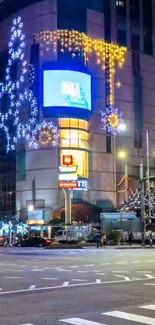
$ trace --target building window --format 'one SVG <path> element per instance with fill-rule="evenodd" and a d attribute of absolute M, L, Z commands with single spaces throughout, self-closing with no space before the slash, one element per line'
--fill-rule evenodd
<path fill-rule="evenodd" d="M 136 75 L 140 73 L 140 60 L 139 53 L 133 52 L 132 53 L 132 64 L 133 74 Z"/>
<path fill-rule="evenodd" d="M 25 149 L 21 149 L 18 153 L 17 158 L 18 159 L 17 162 L 18 177 L 18 181 L 25 181 L 26 177 L 26 153 Z"/>
<path fill-rule="evenodd" d="M 111 135 L 109 134 L 107 134 L 106 137 L 106 151 L 107 153 L 111 153 L 112 151 L 111 139 Z"/>
<path fill-rule="evenodd" d="M 104 11 L 104 7 L 103 2 L 102 0 L 88 0 L 88 8 L 95 11 L 102 12 Z"/>
<path fill-rule="evenodd" d="M 73 165 L 77 165 L 78 167 L 77 172 L 78 176 L 84 178 L 88 178 L 88 159 L 88 152 L 83 150 L 75 150 L 65 149 L 61 149 L 60 152 L 60 165 L 63 165 L 63 156 L 66 155 L 72 155 L 73 157 Z"/>
<path fill-rule="evenodd" d="M 140 13 L 139 0 L 130 0 L 130 14 L 131 32 L 131 48 L 135 51 L 140 51 Z"/>
<path fill-rule="evenodd" d="M 105 0 L 104 3 L 104 23 L 105 37 L 105 41 L 110 42 L 111 40 L 111 1 L 109 1 Z"/>
<path fill-rule="evenodd" d="M 135 51 L 139 52 L 140 50 L 140 39 L 139 35 L 133 34 L 131 34 L 131 48 Z"/>
<path fill-rule="evenodd" d="M 125 5 L 124 1 L 116 1 L 116 6 L 121 7 L 125 7 Z"/>
<path fill-rule="evenodd" d="M 60 129 L 60 147 L 64 147 L 79 148 L 88 149 L 89 147 L 88 138 L 89 140 L 89 135 L 87 131 L 80 130 L 74 129 Z"/>
<path fill-rule="evenodd" d="M 62 128 L 72 128 L 83 129 L 87 131 L 88 131 L 89 127 L 89 122 L 85 120 L 73 118 L 60 118 L 59 121 L 59 127 Z"/>
<path fill-rule="evenodd" d="M 152 10 L 152 0 L 143 0 L 143 21 L 144 39 L 144 52 L 149 55 L 152 55 L 153 53 L 153 43 L 152 41 L 153 33 Z"/>
<path fill-rule="evenodd" d="M 118 44 L 122 46 L 126 46 L 127 44 L 127 37 L 126 30 L 117 30 L 117 40 Z"/>
<path fill-rule="evenodd" d="M 134 148 L 141 149 L 142 147 L 142 133 L 138 131 L 135 131 L 134 134 Z"/>

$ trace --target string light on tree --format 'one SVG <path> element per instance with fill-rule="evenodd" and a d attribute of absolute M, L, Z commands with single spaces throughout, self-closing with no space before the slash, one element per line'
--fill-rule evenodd
<path fill-rule="evenodd" d="M 38 109 L 38 104 L 34 95 L 32 89 L 26 89 L 24 85 L 25 79 L 27 72 L 27 63 L 25 59 L 25 36 L 23 33 L 23 25 L 21 17 L 18 17 L 13 20 L 10 39 L 8 45 L 8 55 L 9 53 L 8 63 L 6 69 L 6 73 L 5 82 L 1 85 L 0 90 L 0 101 L 2 106 L 3 95 L 8 97 L 9 107 L 7 113 L 3 114 L 1 109 L 0 116 L 0 127 L 5 133 L 7 142 L 6 151 L 15 150 L 17 144 L 20 140 L 27 141 L 28 145 L 37 149 L 38 145 L 35 138 L 34 140 L 34 130 L 37 130 L 37 128 L 41 127 L 43 123 L 39 126 L 37 125 Z M 35 72 L 34 67 L 30 65 L 29 74 L 29 87 L 31 88 L 35 78 Z M 22 109 L 26 106 L 29 110 L 29 117 L 25 122 L 21 121 L 21 115 Z M 56 130 L 52 124 L 54 136 L 52 142 L 55 146 L 56 142 Z M 14 68 L 17 72 L 17 76 L 12 77 Z M 11 134 L 10 127 L 13 129 L 13 136 L 9 135 Z"/>

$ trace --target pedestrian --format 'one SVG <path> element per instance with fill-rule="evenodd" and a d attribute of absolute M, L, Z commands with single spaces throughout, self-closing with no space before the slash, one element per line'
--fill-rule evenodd
<path fill-rule="evenodd" d="M 107 241 L 107 237 L 106 234 L 103 234 L 102 239 L 102 243 L 105 249 Z"/>
<path fill-rule="evenodd" d="M 129 244 L 131 247 L 133 239 L 133 234 L 131 230 L 129 233 Z"/>
<path fill-rule="evenodd" d="M 152 247 L 153 243 L 153 239 L 152 232 L 150 232 L 149 239 L 150 247 Z"/>
<path fill-rule="evenodd" d="M 100 246 L 101 241 L 100 240 L 100 233 L 98 231 L 95 238 L 95 240 L 97 244 L 97 248 L 101 247 Z"/>

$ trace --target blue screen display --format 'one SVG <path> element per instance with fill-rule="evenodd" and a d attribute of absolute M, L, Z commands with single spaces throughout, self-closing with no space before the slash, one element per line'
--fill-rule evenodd
<path fill-rule="evenodd" d="M 46 107 L 71 107 L 80 108 L 88 110 L 91 110 L 91 76 L 85 73 L 75 71 L 65 70 L 43 70 L 43 105 L 46 109 Z"/>

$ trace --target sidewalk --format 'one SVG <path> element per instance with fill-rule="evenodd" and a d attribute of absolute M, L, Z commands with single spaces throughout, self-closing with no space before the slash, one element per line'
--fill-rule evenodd
<path fill-rule="evenodd" d="M 117 246 L 113 245 L 115 246 L 109 245 L 107 245 L 106 248 L 103 247 L 99 248 L 95 247 L 97 246 L 83 246 L 84 249 L 103 249 L 101 250 L 107 249 L 111 249 L 112 251 L 112 249 L 116 250 L 114 249 L 121 250 L 125 250 L 129 249 L 127 250 L 142 249 L 155 249 L 155 246 L 150 247 L 149 245 L 141 246 L 143 245 L 137 244 L 138 245 L 134 244 L 133 245 L 129 246 L 131 245 L 115 245 Z"/>

